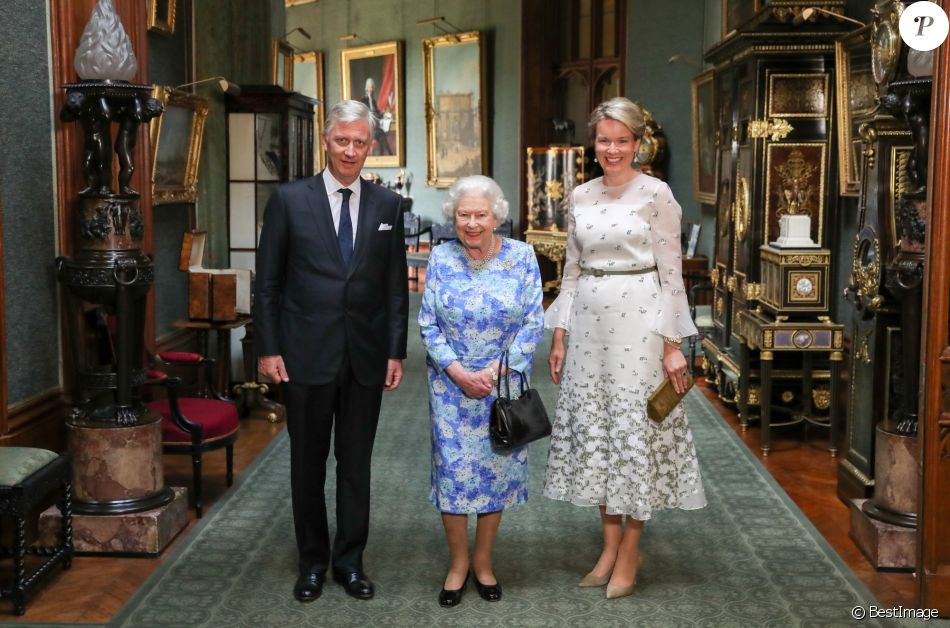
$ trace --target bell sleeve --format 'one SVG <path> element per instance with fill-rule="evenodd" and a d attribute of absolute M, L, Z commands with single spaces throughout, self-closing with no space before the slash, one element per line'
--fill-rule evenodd
<path fill-rule="evenodd" d="M 667 338 L 694 336 L 698 332 L 691 318 L 682 274 L 681 239 L 681 225 L 682 209 L 673 196 L 668 184 L 661 181 L 653 193 L 650 222 L 654 256 L 659 277 L 660 289 L 660 307 L 651 331 Z"/>
<path fill-rule="evenodd" d="M 435 247 L 430 255 L 428 266 L 425 275 L 425 284 L 421 307 L 418 318 L 422 340 L 427 352 L 430 361 L 440 373 L 453 362 L 457 360 L 458 356 L 449 344 L 439 323 L 437 302 L 440 284 L 438 247 Z"/>
<path fill-rule="evenodd" d="M 523 263 L 521 264 L 522 286 L 520 293 L 524 316 L 521 326 L 509 347 L 509 367 L 524 374 L 529 377 L 533 359 L 538 345 L 544 335 L 544 312 L 542 302 L 542 286 L 540 272 L 534 250 L 525 244 L 524 249 Z"/>
<path fill-rule="evenodd" d="M 544 316 L 544 325 L 546 329 L 563 328 L 570 333 L 569 325 L 570 317 L 581 269 L 579 264 L 580 248 L 575 237 L 574 197 L 572 193 L 572 202 L 567 213 L 567 225 L 566 250 L 559 293 L 557 297 L 548 308 Z"/>

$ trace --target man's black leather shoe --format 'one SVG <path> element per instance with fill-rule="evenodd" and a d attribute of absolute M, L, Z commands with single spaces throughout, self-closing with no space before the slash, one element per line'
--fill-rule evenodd
<path fill-rule="evenodd" d="M 341 572 L 334 570 L 333 575 L 334 580 L 341 584 L 347 594 L 357 599 L 366 600 L 373 598 L 374 594 L 374 588 L 372 582 L 362 573 L 358 571 L 346 572 Z"/>
<path fill-rule="evenodd" d="M 325 581 L 325 572 L 315 572 L 312 573 L 300 575 L 297 580 L 294 587 L 294 595 L 295 599 L 301 602 L 312 602 L 320 597 Z"/>

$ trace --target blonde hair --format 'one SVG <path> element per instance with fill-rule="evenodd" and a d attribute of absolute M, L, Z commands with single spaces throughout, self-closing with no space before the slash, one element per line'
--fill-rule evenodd
<path fill-rule="evenodd" d="M 625 125 L 637 139 L 642 138 L 645 130 L 645 117 L 642 109 L 639 105 L 624 97 L 615 97 L 602 102 L 594 108 L 589 119 L 588 128 L 591 139 L 595 136 L 597 123 L 607 119 L 615 120 Z"/>

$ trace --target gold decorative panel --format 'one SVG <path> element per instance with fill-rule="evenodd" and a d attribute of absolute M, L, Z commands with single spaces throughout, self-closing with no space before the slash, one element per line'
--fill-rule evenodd
<path fill-rule="evenodd" d="M 780 236 L 779 219 L 786 214 L 795 215 L 806 214 L 811 217 L 811 239 L 821 247 L 822 242 L 824 210 L 826 163 L 826 143 L 774 143 L 767 146 L 766 176 L 766 218 L 764 225 L 763 242 L 772 242 Z"/>
<path fill-rule="evenodd" d="M 770 73 L 768 77 L 768 97 L 767 116 L 772 117 L 793 117 L 823 118 L 828 116 L 829 110 L 828 96 L 829 92 L 829 77 L 828 73 L 814 74 L 790 74 Z"/>

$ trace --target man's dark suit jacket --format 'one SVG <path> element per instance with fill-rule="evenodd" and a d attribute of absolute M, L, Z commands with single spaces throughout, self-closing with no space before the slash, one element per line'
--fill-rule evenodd
<path fill-rule="evenodd" d="M 257 254 L 255 288 L 254 321 L 258 356 L 281 355 L 291 382 L 314 385 L 331 383 L 336 377 L 346 350 L 358 383 L 368 386 L 383 385 L 388 359 L 401 359 L 406 357 L 408 304 L 404 231 L 400 197 L 388 190 L 361 179 L 359 216 L 354 250 L 349 270 L 344 267 L 322 174 L 279 186 L 268 201 Z"/>

